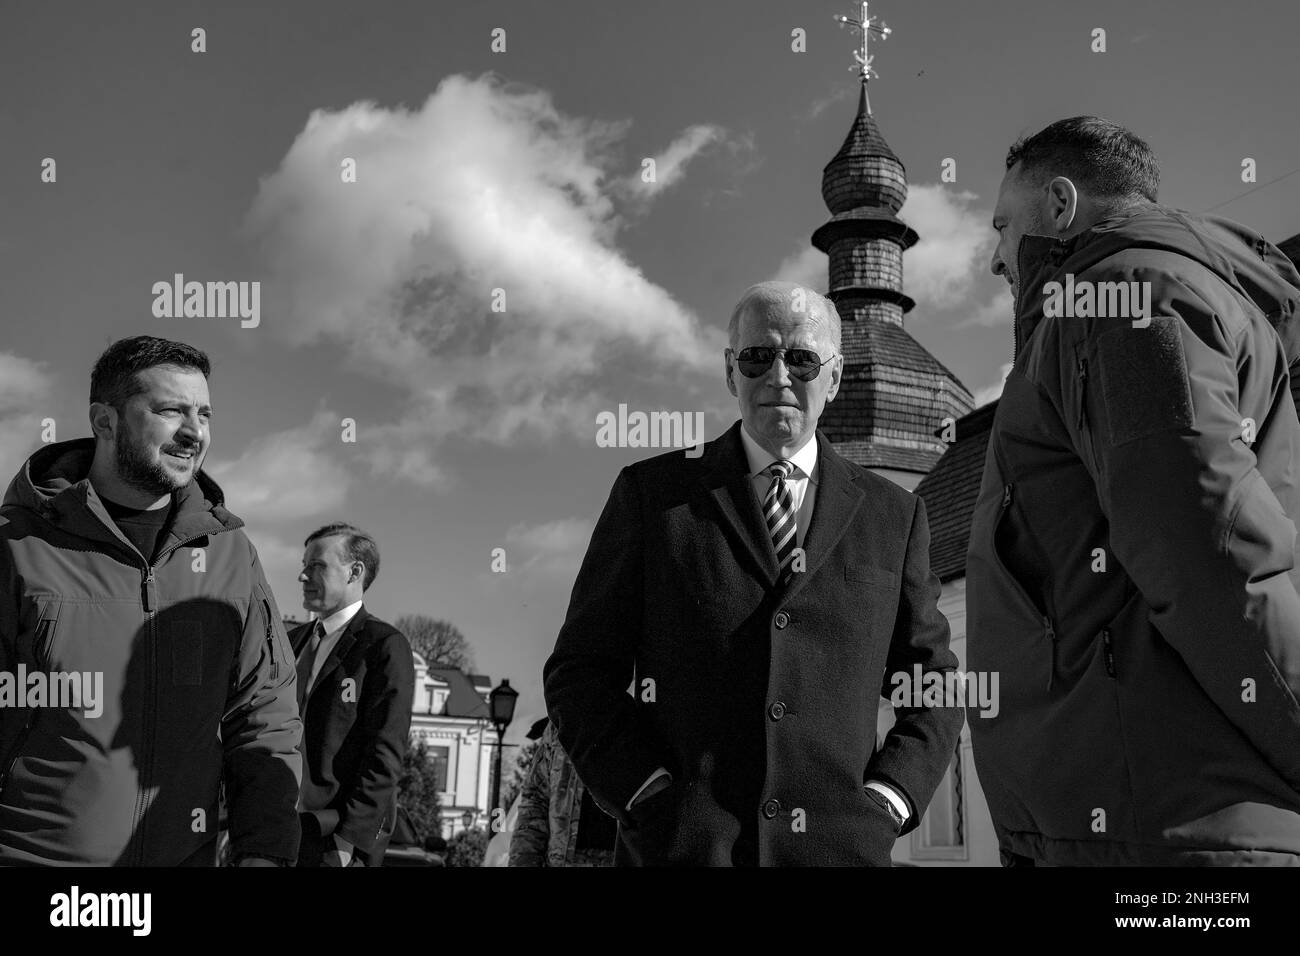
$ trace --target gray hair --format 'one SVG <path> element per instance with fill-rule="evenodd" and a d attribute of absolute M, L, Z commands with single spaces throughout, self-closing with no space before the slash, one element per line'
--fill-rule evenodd
<path fill-rule="evenodd" d="M 741 319 L 752 307 L 765 308 L 788 307 L 797 289 L 805 294 L 809 315 L 820 310 L 828 330 L 831 344 L 835 354 L 839 354 L 841 349 L 841 320 L 835 305 L 830 299 L 803 285 L 779 280 L 768 280 L 751 286 L 744 292 L 731 313 L 728 326 L 728 341 L 733 350 L 737 347 Z"/>

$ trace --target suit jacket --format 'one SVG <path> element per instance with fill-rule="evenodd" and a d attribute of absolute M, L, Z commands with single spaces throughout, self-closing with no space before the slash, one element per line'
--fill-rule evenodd
<path fill-rule="evenodd" d="M 402 761 L 408 744 L 415 680 L 412 651 L 405 636 L 388 624 L 370 615 L 363 606 L 348 624 L 320 669 L 315 683 L 305 701 L 298 690 L 302 717 L 304 762 L 300 804 L 303 833 L 299 865 L 317 865 L 324 848 L 323 837 L 335 833 L 356 846 L 355 852 L 373 866 L 379 866 L 396 820 L 396 796 Z M 312 634 L 313 622 L 309 622 L 289 634 L 297 657 Z"/>
<path fill-rule="evenodd" d="M 941 585 L 929 569 L 929 531 L 921 499 L 839 456 L 819 431 L 819 486 L 804 546 L 807 567 L 783 583 L 750 476 L 737 423 L 694 460 L 677 451 L 623 468 L 599 520 L 575 585 L 565 623 L 544 671 L 546 702 L 563 744 L 598 804 L 620 820 L 617 862 L 630 864 L 887 865 L 897 832 L 891 818 L 863 790 L 865 779 L 880 779 L 904 795 L 913 811 L 903 832 L 915 827 L 953 755 L 964 714 L 960 708 L 919 707 L 896 710 L 897 723 L 877 750 L 878 700 L 894 672 L 953 670 L 947 621 L 936 608 Z M 629 812 L 623 808 L 660 765 L 674 774 L 671 787 Z"/>

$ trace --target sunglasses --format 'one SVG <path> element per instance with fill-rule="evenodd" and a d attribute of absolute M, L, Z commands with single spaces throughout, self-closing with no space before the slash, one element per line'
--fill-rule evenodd
<path fill-rule="evenodd" d="M 799 348 L 747 347 L 736 353 L 736 363 L 742 374 L 748 378 L 756 378 L 764 374 L 774 362 L 777 355 L 783 353 L 783 360 L 791 375 L 802 382 L 813 381 L 819 374 L 820 368 L 832 360 L 834 355 L 823 361 L 815 351 Z"/>

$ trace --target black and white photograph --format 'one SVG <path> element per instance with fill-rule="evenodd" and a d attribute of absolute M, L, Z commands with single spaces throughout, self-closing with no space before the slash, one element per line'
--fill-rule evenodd
<path fill-rule="evenodd" d="M 207 900 L 249 877 L 199 868 L 674 869 L 674 875 L 374 874 L 350 891 L 367 912 L 509 896 L 502 913 L 663 890 L 723 900 L 710 868 L 799 868 L 808 906 L 861 885 L 876 904 L 917 920 L 937 894 L 964 899 L 1009 940 L 1092 930 L 1111 940 L 1173 929 L 1228 944 L 1282 921 L 1284 892 L 1267 871 L 1300 865 L 1300 356 L 1300 127 L 1295 62 L 1300 10 L 1291 0 L 697 0 L 100 0 L 4 0 L 0 24 L 0 885 L 27 893 L 10 917 L 30 932 L 185 939 Z M 248 889 L 307 902 L 335 878 L 296 873 Z M 913 871 L 1035 868 L 1040 878 Z"/>

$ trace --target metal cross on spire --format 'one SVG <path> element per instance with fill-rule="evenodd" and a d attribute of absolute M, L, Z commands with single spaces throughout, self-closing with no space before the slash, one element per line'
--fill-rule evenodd
<path fill-rule="evenodd" d="M 864 87 L 873 76 L 879 77 L 872 67 L 873 57 L 869 52 L 869 39 L 874 35 L 883 41 L 893 32 L 880 18 L 869 16 L 868 3 L 864 0 L 860 4 L 860 16 L 855 18 L 837 14 L 834 18 L 842 26 L 848 26 L 862 37 L 860 50 L 854 52 L 854 58 L 858 65 L 849 69 L 857 69 Z"/>

